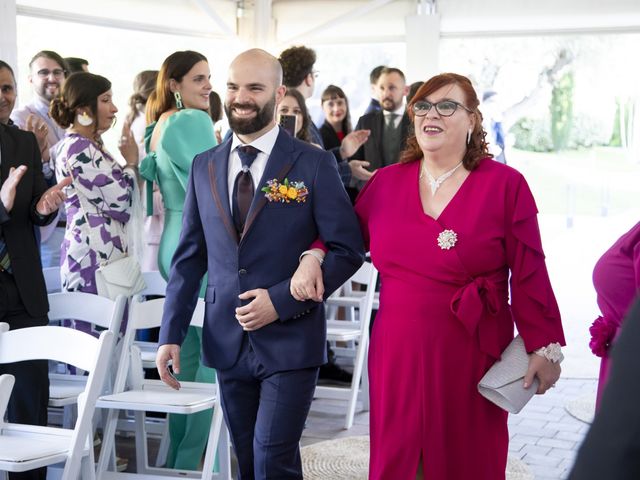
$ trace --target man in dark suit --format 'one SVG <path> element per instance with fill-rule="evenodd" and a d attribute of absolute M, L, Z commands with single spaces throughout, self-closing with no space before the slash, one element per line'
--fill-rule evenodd
<path fill-rule="evenodd" d="M 371 100 L 364 113 L 365 115 L 382 109 L 379 99 L 378 83 L 380 76 L 382 72 L 386 67 L 383 65 L 379 65 L 371 70 L 369 79 L 370 79 Z"/>
<path fill-rule="evenodd" d="M 47 324 L 48 304 L 39 251 L 34 234 L 34 225 L 45 225 L 55 219 L 58 207 L 65 199 L 62 188 L 71 182 L 66 180 L 48 190 L 42 172 L 39 148 L 34 134 L 0 123 L 0 322 L 7 322 L 11 330 Z M 10 422 L 40 425 L 46 425 L 49 389 L 47 361 L 29 361 L 0 365 L 0 374 L 13 374 L 16 380 L 8 408 L 8 417 Z M 9 474 L 10 480 L 25 479 L 45 479 L 46 468 L 20 474 Z"/>
<path fill-rule="evenodd" d="M 616 339 L 612 352 L 612 366 L 599 409 L 579 451 L 569 478 L 573 480 L 600 480 L 604 479 L 627 480 L 636 480 L 640 478 L 640 357 L 637 352 L 640 341 L 640 296 L 626 316 L 621 332 Z"/>
<path fill-rule="evenodd" d="M 363 262 L 363 244 L 357 220 L 329 153 L 291 137 L 276 125 L 274 112 L 286 89 L 282 84 L 282 70 L 276 58 L 256 48 L 240 54 L 231 64 L 224 107 L 234 134 L 230 140 L 194 158 L 186 196 L 181 236 L 170 270 L 157 362 L 162 380 L 176 389 L 180 386 L 168 371 L 168 360 L 179 370 L 179 351 L 199 292 L 199 279 L 208 272 L 203 340 L 204 364 L 217 369 L 225 417 L 237 455 L 241 479 L 302 479 L 299 442 L 316 385 L 319 366 L 326 362 L 326 323 L 322 303 L 296 301 L 290 293 L 290 280 L 306 250 L 319 237 L 329 248 L 323 263 L 323 279 L 328 295 L 349 278 Z"/>
<path fill-rule="evenodd" d="M 369 138 L 353 157 L 355 159 L 363 160 L 369 163 L 369 170 L 374 171 L 379 168 L 399 162 L 400 152 L 404 149 L 409 132 L 411 122 L 405 111 L 404 98 L 408 92 L 403 72 L 396 68 L 388 67 L 383 69 L 379 77 L 378 86 L 382 110 L 363 115 L 359 120 L 356 129 L 366 129 L 371 131 Z M 359 186 L 363 186 L 365 182 L 361 182 Z"/>

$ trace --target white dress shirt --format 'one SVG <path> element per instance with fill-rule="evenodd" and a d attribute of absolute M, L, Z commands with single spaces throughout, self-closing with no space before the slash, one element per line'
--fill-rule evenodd
<path fill-rule="evenodd" d="M 236 148 L 245 145 L 250 145 L 261 151 L 253 162 L 250 168 L 255 190 L 260 190 L 264 185 L 259 184 L 263 175 L 268 160 L 279 133 L 279 128 L 276 124 L 271 130 L 249 144 L 245 144 L 239 139 L 235 133 L 233 134 L 229 160 L 228 165 L 228 181 L 229 205 L 233 206 L 233 189 L 236 177 L 242 169 L 242 164 Z"/>
<path fill-rule="evenodd" d="M 383 111 L 385 122 L 385 126 L 387 125 L 389 121 L 387 117 L 391 114 L 396 114 L 396 117 L 394 119 L 394 124 L 395 122 L 394 128 L 398 128 L 399 125 L 401 121 L 406 110 L 406 106 L 405 105 L 402 101 L 402 105 L 396 110 L 392 112 L 384 110 Z"/>

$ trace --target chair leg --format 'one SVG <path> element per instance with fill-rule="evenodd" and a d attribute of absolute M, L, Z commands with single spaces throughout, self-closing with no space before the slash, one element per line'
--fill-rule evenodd
<path fill-rule="evenodd" d="M 369 381 L 368 374 L 368 346 L 367 344 L 364 361 L 362 374 L 361 389 L 361 398 L 363 407 L 362 411 L 369 411 L 370 409 Z"/>
<path fill-rule="evenodd" d="M 223 417 L 219 399 L 215 405 L 206 449 L 202 473 L 202 480 L 209 480 L 213 479 L 213 469 L 215 458 L 215 453 L 217 452 L 219 444 Z M 218 391 L 218 395 L 220 395 L 219 390 Z"/>
<path fill-rule="evenodd" d="M 220 480 L 230 480 L 231 478 L 230 442 L 229 434 L 225 423 L 223 421 L 221 428 L 217 450 L 218 454 L 218 459 L 219 473 L 215 476 L 220 478 Z"/>
<path fill-rule="evenodd" d="M 166 463 L 170 443 L 169 432 L 169 428 L 168 413 L 165 421 L 162 435 L 161 440 L 156 458 L 155 465 L 157 467 L 163 467 Z"/>
<path fill-rule="evenodd" d="M 117 425 L 119 410 L 108 409 L 107 418 L 103 432 L 103 436 L 99 459 L 98 458 L 97 475 L 98 479 L 102 478 L 108 467 L 110 458 L 115 455 L 115 436 Z"/>
<path fill-rule="evenodd" d="M 135 440 L 136 448 L 137 473 L 141 473 L 145 474 L 149 473 L 148 448 L 145 421 L 146 413 L 142 411 L 134 411 L 135 423 L 135 428 L 136 436 Z"/>

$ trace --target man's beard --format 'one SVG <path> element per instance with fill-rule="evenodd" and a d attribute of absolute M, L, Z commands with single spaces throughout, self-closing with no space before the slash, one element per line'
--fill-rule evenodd
<path fill-rule="evenodd" d="M 234 103 L 230 105 L 225 105 L 225 110 L 231 130 L 236 134 L 245 135 L 251 134 L 260 131 L 270 123 L 274 119 L 275 105 L 275 96 L 260 109 L 257 105 L 248 103 L 246 104 Z M 251 109 L 258 113 L 253 117 L 246 119 L 240 119 L 234 116 L 232 111 L 234 108 L 243 109 Z"/>
<path fill-rule="evenodd" d="M 393 112 L 399 108 L 399 104 L 397 106 L 393 99 L 385 99 L 381 101 L 381 105 L 384 111 Z"/>
<path fill-rule="evenodd" d="M 60 91 L 61 86 L 60 83 L 54 83 L 50 82 L 50 83 L 42 85 L 40 88 L 40 97 L 47 100 L 47 101 L 51 101 Z M 53 85 L 55 84 L 57 88 L 55 93 L 49 93 L 48 85 Z"/>

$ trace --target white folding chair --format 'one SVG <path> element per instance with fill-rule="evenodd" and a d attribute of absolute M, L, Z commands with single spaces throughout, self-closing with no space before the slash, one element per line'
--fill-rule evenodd
<path fill-rule="evenodd" d="M 8 324 L 0 322 L 0 364 L 39 359 L 48 359 L 72 365 L 89 373 L 85 386 L 78 399 L 78 416 L 74 429 L 3 423 L 4 412 L 14 379 L 12 375 L 3 375 L 0 379 L 0 471 L 22 472 L 63 462 L 62 480 L 90 480 L 95 478 L 91 424 L 96 401 L 102 389 L 114 340 L 113 334 L 108 331 L 102 332 L 99 338 L 69 328 L 53 326 L 34 327 L 8 331 Z"/>
<path fill-rule="evenodd" d="M 118 337 L 126 303 L 126 297 L 119 296 L 115 301 L 93 294 L 81 292 L 63 292 L 48 294 L 49 308 L 49 321 L 53 322 L 68 319 L 82 320 L 106 329 L 114 334 L 114 339 Z M 64 407 L 63 426 L 69 429 L 73 422 L 73 408 L 77 403 L 78 395 L 84 390 L 87 377 L 83 375 L 75 375 L 55 373 L 50 373 L 50 394 L 49 407 Z"/>
<path fill-rule="evenodd" d="M 164 299 L 158 299 L 142 302 L 139 297 L 135 297 L 132 302 L 128 324 L 123 343 L 113 394 L 101 396 L 96 406 L 109 410 L 97 471 L 98 479 L 117 478 L 124 474 L 107 471 L 108 459 L 114 444 L 118 410 L 132 410 L 136 412 L 136 439 L 137 479 L 156 479 L 160 476 L 172 476 L 182 478 L 221 479 L 226 480 L 231 478 L 228 432 L 224 426 L 218 386 L 214 384 L 191 382 L 182 382 L 180 391 L 173 390 L 160 380 L 144 380 L 140 352 L 137 346 L 132 343 L 136 330 L 160 326 L 164 303 Z M 153 467 L 149 466 L 144 412 L 149 411 L 183 414 L 196 413 L 213 408 L 213 415 L 202 472 L 195 472 Z M 192 326 L 202 326 L 204 318 L 204 301 L 199 299 L 191 322 Z M 218 454 L 219 472 L 212 473 L 216 450 Z M 129 376 L 129 387 L 125 385 Z"/>
<path fill-rule="evenodd" d="M 47 293 L 53 293 L 60 292 L 62 288 L 62 284 L 60 272 L 60 267 L 47 267 L 43 269 L 43 274 L 47 291 Z"/>
<path fill-rule="evenodd" d="M 145 289 L 138 294 L 142 296 L 165 296 L 167 283 L 165 279 L 161 275 L 159 271 L 150 271 L 142 273 L 146 284 Z M 140 349 L 143 366 L 146 369 L 155 368 L 155 362 L 158 346 L 156 342 L 140 341 L 137 340 L 133 342 Z"/>
<path fill-rule="evenodd" d="M 375 290 L 378 273 L 374 266 L 366 261 L 360 268 L 346 283 L 346 288 L 341 289 L 342 295 L 333 295 L 327 299 L 327 304 L 331 306 L 357 309 L 357 315 L 353 315 L 354 320 L 336 320 L 329 318 L 327 322 L 327 340 L 334 341 L 354 342 L 355 346 L 354 365 L 352 381 L 349 388 L 329 386 L 317 386 L 315 392 L 315 398 L 325 398 L 347 400 L 347 408 L 345 422 L 345 429 L 350 429 L 353 423 L 359 392 L 361 396 L 364 410 L 368 410 L 368 379 L 366 367 L 366 363 L 369 340 L 369 328 L 374 300 Z M 351 287 L 352 282 L 365 286 L 365 291 L 353 291 Z M 350 291 L 350 295 L 343 294 Z"/>

